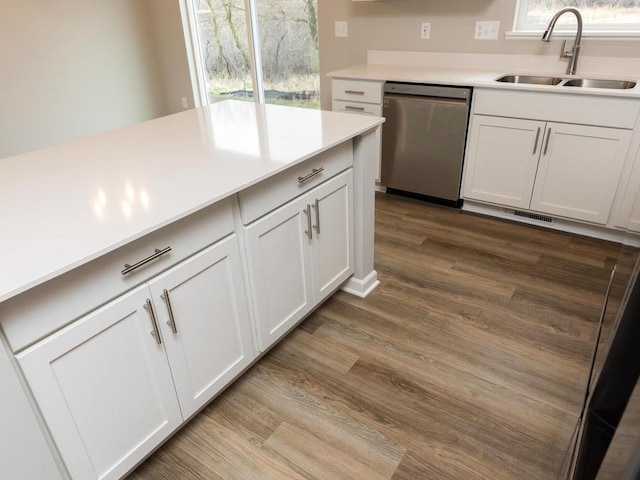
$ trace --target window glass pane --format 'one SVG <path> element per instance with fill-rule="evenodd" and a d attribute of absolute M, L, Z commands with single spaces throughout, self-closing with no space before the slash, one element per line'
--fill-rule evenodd
<path fill-rule="evenodd" d="M 317 17 L 317 0 L 257 0 L 258 29 L 260 40 L 261 56 L 265 97 L 266 103 L 275 103 L 314 108 L 319 108 L 319 71 Z"/>
<path fill-rule="evenodd" d="M 199 41 L 209 102 L 230 98 L 248 100 L 253 101 L 253 88 L 251 74 L 251 63 L 249 50 L 245 8 L 243 0 L 194 0 Z"/>
<path fill-rule="evenodd" d="M 563 7 L 574 7 L 579 10 L 583 18 L 585 30 L 623 29 L 628 30 L 640 29 L 640 0 L 530 0 L 519 5 L 527 11 L 519 17 L 519 29 L 543 29 L 555 13 Z M 567 14 L 560 17 L 556 28 L 575 29 L 576 20 L 574 15 Z"/>

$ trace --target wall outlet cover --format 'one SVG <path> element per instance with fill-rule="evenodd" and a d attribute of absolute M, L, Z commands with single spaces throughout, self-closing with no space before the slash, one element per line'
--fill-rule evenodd
<path fill-rule="evenodd" d="M 335 21 L 335 37 L 348 37 L 348 22 L 346 21 Z"/>
<path fill-rule="evenodd" d="M 421 29 L 420 38 L 423 39 L 430 39 L 431 23 L 427 22 L 423 22 L 421 25 Z"/>

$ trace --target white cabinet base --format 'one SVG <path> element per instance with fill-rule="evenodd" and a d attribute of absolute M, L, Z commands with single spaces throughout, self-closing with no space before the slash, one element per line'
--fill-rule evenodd
<path fill-rule="evenodd" d="M 70 473 L 73 479 L 119 479 L 141 460 L 183 422 L 164 348 L 150 333 L 154 329 L 150 315 L 143 307 L 150 296 L 147 286 L 143 285 L 16 356 Z"/>
<path fill-rule="evenodd" d="M 380 283 L 377 277 L 377 271 L 374 270 L 363 279 L 359 279 L 352 276 L 342 287 L 342 290 L 350 294 L 363 298 L 367 297 Z"/>
<path fill-rule="evenodd" d="M 532 225 L 541 226 L 552 229 L 624 244 L 636 247 L 640 247 L 640 236 L 632 235 L 625 231 L 612 229 L 549 216 L 553 222 L 547 222 L 513 214 L 514 209 L 500 206 L 487 204 L 470 200 L 465 200 L 462 209 L 463 211 L 496 217 L 509 220 Z"/>

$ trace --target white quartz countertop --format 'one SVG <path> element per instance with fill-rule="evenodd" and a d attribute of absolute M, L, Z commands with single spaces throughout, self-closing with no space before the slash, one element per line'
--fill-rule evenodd
<path fill-rule="evenodd" d="M 333 78 L 405 82 L 505 89 L 551 93 L 592 95 L 627 98 L 640 98 L 640 76 L 625 74 L 579 73 L 572 76 L 561 73 L 542 70 L 534 70 L 525 67 L 479 68 L 474 68 L 462 65 L 457 67 L 454 59 L 451 67 L 434 66 L 391 64 L 363 64 L 331 72 L 327 75 Z M 630 89 L 613 89 L 570 87 L 546 85 L 516 84 L 497 82 L 496 79 L 504 75 L 537 75 L 567 78 L 576 78 L 630 80 L 637 82 L 636 86 Z"/>
<path fill-rule="evenodd" d="M 0 301 L 3 301 L 175 221 L 381 124 L 383 118 L 235 101 L 226 101 L 60 145 L 0 160 Z"/>

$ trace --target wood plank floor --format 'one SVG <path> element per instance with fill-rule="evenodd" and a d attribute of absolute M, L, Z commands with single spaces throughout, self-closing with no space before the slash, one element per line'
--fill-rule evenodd
<path fill-rule="evenodd" d="M 379 193 L 376 202 L 376 267 L 382 285 L 365 300 L 338 292 L 129 476 L 133 479 L 555 479 L 577 420 L 599 313 L 611 268 L 620 251 L 619 245 L 489 218 Z"/>

